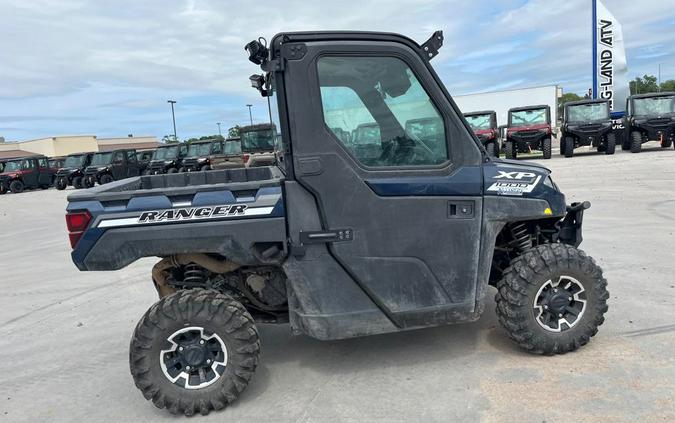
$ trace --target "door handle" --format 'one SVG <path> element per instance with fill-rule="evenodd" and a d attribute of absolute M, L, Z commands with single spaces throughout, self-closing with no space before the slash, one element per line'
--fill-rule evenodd
<path fill-rule="evenodd" d="M 469 219 L 475 217 L 475 205 L 474 201 L 448 201 L 448 218 L 453 219 Z"/>

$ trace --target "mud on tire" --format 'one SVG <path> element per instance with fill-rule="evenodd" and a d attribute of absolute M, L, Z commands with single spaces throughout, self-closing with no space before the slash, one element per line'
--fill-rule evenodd
<path fill-rule="evenodd" d="M 151 400 L 159 408 L 165 408 L 173 414 L 193 415 L 196 411 L 206 416 L 211 410 L 220 410 L 235 400 L 246 387 L 257 366 L 260 352 L 259 336 L 252 317 L 241 304 L 227 295 L 212 290 L 194 289 L 176 293 L 163 298 L 149 309 L 138 323 L 131 340 L 130 351 L 130 369 L 136 385 L 147 400 Z M 225 366 L 198 367 L 193 352 L 205 342 L 183 337 L 185 331 L 194 331 L 194 328 L 202 328 L 204 339 L 212 338 L 206 342 L 206 355 L 200 356 L 203 364 L 212 348 L 211 341 L 216 339 L 215 348 L 221 345 L 226 348 L 217 360 L 213 354 L 213 363 L 221 359 Z M 192 372 L 180 373 L 189 370 L 190 366 L 181 367 L 179 361 L 185 359 L 182 363 L 192 363 Z M 183 354 L 178 357 L 179 347 Z M 174 383 L 169 377 L 175 375 Z M 188 386 L 194 379 L 196 384 Z M 201 373 L 204 368 L 208 374 Z"/>
<path fill-rule="evenodd" d="M 607 301 L 609 295 L 606 281 L 599 266 L 582 251 L 564 244 L 548 244 L 532 248 L 519 257 L 513 260 L 497 285 L 496 304 L 496 312 L 500 323 L 506 330 L 510 338 L 523 348 L 533 353 L 550 355 L 565 353 L 575 350 L 589 342 L 590 338 L 596 334 L 600 325 L 604 322 L 604 313 L 608 310 Z M 558 303 L 551 302 L 552 306 L 559 307 L 564 305 L 559 300 L 565 301 L 568 297 L 573 300 L 568 305 L 570 312 L 563 310 L 564 318 L 572 321 L 571 325 L 557 321 L 559 331 L 555 330 L 556 322 L 551 321 L 553 327 L 545 328 L 546 319 L 541 299 L 548 298 Z M 570 287 L 570 294 L 564 293 L 563 298 L 553 296 L 560 295 L 568 283 L 581 286 L 583 291 Z M 560 294 L 551 294 L 557 281 Z M 576 317 L 570 313 L 576 309 Z"/>

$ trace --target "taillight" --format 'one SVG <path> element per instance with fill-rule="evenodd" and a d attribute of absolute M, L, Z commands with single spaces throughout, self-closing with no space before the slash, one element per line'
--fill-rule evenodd
<path fill-rule="evenodd" d="M 77 211 L 79 212 L 66 213 L 66 221 L 71 247 L 74 248 L 89 224 L 91 220 L 91 214 L 87 211 Z"/>
<path fill-rule="evenodd" d="M 243 153 L 243 159 L 244 163 L 247 163 L 249 159 L 250 155 L 245 153 L 244 155 Z"/>

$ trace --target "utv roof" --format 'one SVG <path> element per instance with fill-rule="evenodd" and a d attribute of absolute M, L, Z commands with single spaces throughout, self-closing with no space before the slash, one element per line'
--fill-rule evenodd
<path fill-rule="evenodd" d="M 276 125 L 268 123 L 264 123 L 262 124 L 257 124 L 245 126 L 240 127 L 239 132 L 255 131 L 259 130 L 274 129 L 276 128 Z"/>
<path fill-rule="evenodd" d="M 349 41 L 391 41 L 392 39 L 412 46 L 419 49 L 420 45 L 413 40 L 400 34 L 385 32 L 359 31 L 316 31 L 314 32 L 295 32 L 279 33 L 273 37 L 272 45 L 277 47 L 277 43 L 283 42 L 304 41 L 330 41 L 334 40 Z"/>
<path fill-rule="evenodd" d="M 483 111 L 475 111 L 464 113 L 464 116 L 485 115 L 486 114 L 495 114 L 497 113 L 493 110 L 485 110 Z"/>
<path fill-rule="evenodd" d="M 18 157 L 3 159 L 2 161 L 3 163 L 6 162 L 22 160 L 27 159 L 32 159 L 47 158 L 46 156 L 37 154 L 39 155 L 34 155 Z"/>
<path fill-rule="evenodd" d="M 239 141 L 242 139 L 239 137 L 230 137 L 225 140 L 226 142 L 233 141 Z"/>
<path fill-rule="evenodd" d="M 545 108 L 550 109 L 550 106 L 546 105 L 534 105 L 530 106 L 525 106 L 514 108 L 509 109 L 508 113 L 519 111 L 523 111 L 527 110 Z"/>
<path fill-rule="evenodd" d="M 655 93 L 650 93 L 633 95 L 629 97 L 630 99 L 641 98 L 645 98 L 663 96 L 674 96 L 675 92 L 653 92 Z"/>
<path fill-rule="evenodd" d="M 97 152 L 81 152 L 77 153 L 72 153 L 65 157 L 78 156 L 90 154 L 94 154 Z"/>
<path fill-rule="evenodd" d="M 609 101 L 605 99 L 586 99 L 582 100 L 572 101 L 564 103 L 564 106 L 570 106 L 587 104 L 602 103 L 609 103 Z"/>

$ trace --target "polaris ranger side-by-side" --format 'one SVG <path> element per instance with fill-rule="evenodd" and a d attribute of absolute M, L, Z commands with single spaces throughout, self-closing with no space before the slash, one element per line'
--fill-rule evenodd
<path fill-rule="evenodd" d="M 46 156 L 37 155 L 33 156 L 11 159 L 3 162 L 2 171 L 0 174 L 0 194 L 4 194 L 8 192 L 16 193 L 20 193 L 27 189 L 35 189 L 37 188 L 46 189 L 52 186 L 54 178 L 54 173 L 48 166 L 48 160 Z"/>
<path fill-rule="evenodd" d="M 67 156 L 63 167 L 57 172 L 55 186 L 59 190 L 64 190 L 70 185 L 77 189 L 84 188 L 84 173 L 86 169 L 90 164 L 95 153 L 91 152 L 81 153 L 72 154 Z"/>
<path fill-rule="evenodd" d="M 291 332 L 331 340 L 477 320 L 484 311 L 490 286 L 496 287 L 497 317 L 508 334 L 518 345 L 536 354 L 569 353 L 587 343 L 596 333 L 607 309 L 607 282 L 595 261 L 577 248 L 582 240 L 582 221 L 587 202 L 568 205 L 545 167 L 489 158 L 430 64 L 444 41 L 440 30 L 421 46 L 406 37 L 388 33 L 354 32 L 283 33 L 274 37 L 268 47 L 262 38 L 246 45 L 250 60 L 264 70 L 250 79 L 263 95 L 276 97 L 284 150 L 283 165 L 133 178 L 70 195 L 66 218 L 74 262 L 80 270 L 118 270 L 142 257 L 161 256 L 151 274 L 160 299 L 139 321 L 130 344 L 130 369 L 138 389 L 157 406 L 176 414 L 208 413 L 235 400 L 246 387 L 259 361 L 260 341 L 256 323 L 290 323 Z M 348 133 L 374 121 L 379 127 L 379 142 L 365 153 L 335 135 L 334 127 Z M 431 147 L 405 133 L 405 122 L 415 119 L 440 119 L 444 125 L 436 125 Z"/>
<path fill-rule="evenodd" d="M 222 141 L 217 139 L 206 140 L 191 142 L 188 146 L 188 151 L 186 156 L 183 160 L 182 167 L 178 170 L 181 172 L 185 172 L 206 171 L 211 170 L 211 161 L 214 156 L 222 154 Z"/>
<path fill-rule="evenodd" d="M 136 155 L 135 149 L 119 149 L 111 151 L 95 153 L 90 164 L 85 171 L 84 185 L 88 188 L 92 187 L 97 183 L 102 185 L 127 178 L 140 175 L 140 170 Z"/>
<path fill-rule="evenodd" d="M 541 150 L 543 154 L 543 159 L 550 159 L 552 151 L 551 139 L 552 135 L 550 107 L 546 105 L 539 105 L 537 106 L 532 106 L 513 108 L 508 111 L 508 117 L 507 136 L 504 146 L 507 159 L 515 159 L 518 153 L 528 153 L 532 150 Z"/>
<path fill-rule="evenodd" d="M 596 100 L 584 100 L 566 103 L 563 108 L 563 121 L 561 129 L 560 153 L 566 157 L 572 157 L 574 153 L 574 148 L 591 145 L 601 152 L 610 155 L 615 153 L 616 139 L 612 127 L 613 123 L 611 119 L 608 100 L 598 99 Z"/>
<path fill-rule="evenodd" d="M 158 147 L 155 151 L 151 160 L 144 174 L 152 175 L 170 173 L 178 173 L 183 165 L 183 160 L 187 154 L 188 145 L 184 143 L 176 143 Z"/>
<path fill-rule="evenodd" d="M 239 137 L 227 138 L 223 143 L 223 149 L 222 154 L 211 157 L 211 165 L 212 169 L 217 170 L 245 167 L 241 145 L 241 140 Z"/>
<path fill-rule="evenodd" d="M 476 112 L 465 113 L 464 116 L 472 129 L 476 136 L 481 142 L 490 156 L 499 157 L 500 149 L 499 128 L 498 130 L 496 111 L 478 111 Z"/>
<path fill-rule="evenodd" d="M 255 167 L 272 165 L 276 162 L 275 149 L 275 144 L 277 133 L 275 125 L 267 123 L 263 124 L 257 124 L 241 127 L 239 133 L 244 162 L 246 167 Z"/>
<path fill-rule="evenodd" d="M 651 140 L 659 140 L 662 148 L 675 147 L 675 92 L 661 92 L 657 93 L 643 94 L 630 96 L 627 100 L 624 124 L 628 137 L 624 138 L 623 149 L 636 153 L 641 152 L 642 144 Z"/>

